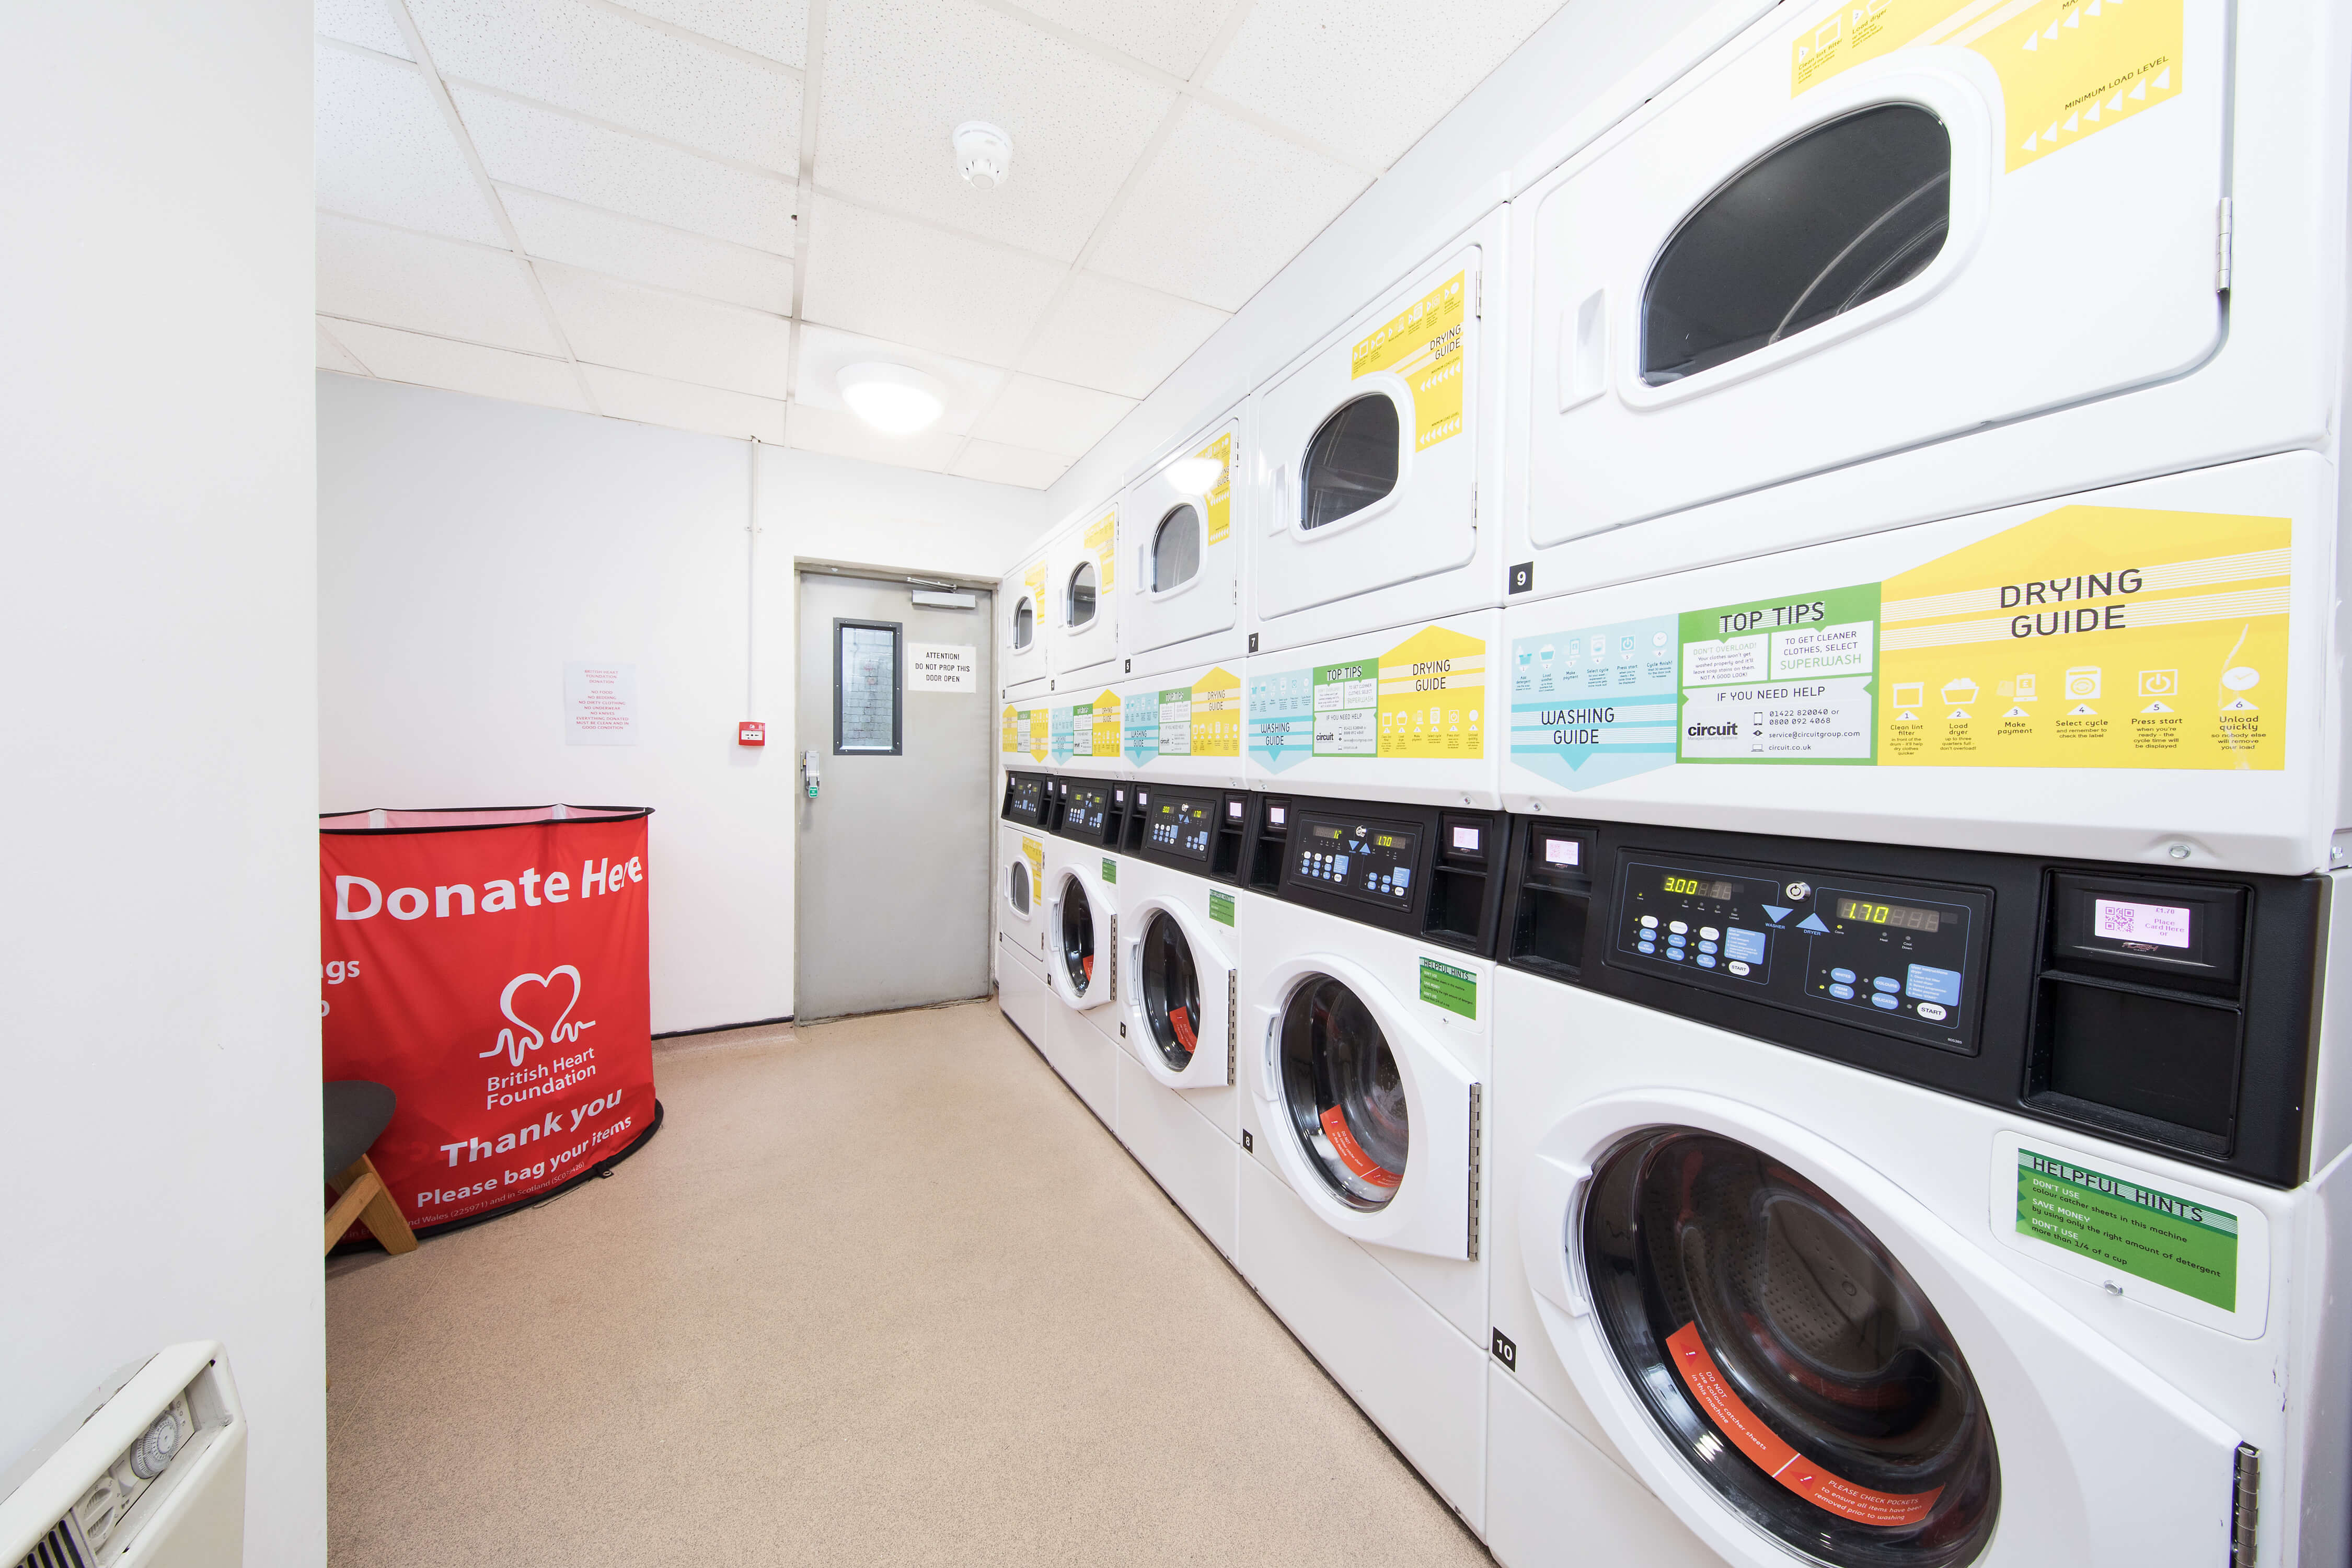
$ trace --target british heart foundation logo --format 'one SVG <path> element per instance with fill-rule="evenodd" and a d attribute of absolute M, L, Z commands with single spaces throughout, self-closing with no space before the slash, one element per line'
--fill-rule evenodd
<path fill-rule="evenodd" d="M 505 1020 L 491 1047 L 478 1053 L 482 1059 L 504 1055 L 512 1068 L 521 1068 L 528 1054 L 552 1041 L 560 1046 L 575 1043 L 596 1024 L 593 1019 L 574 1020 L 572 1016 L 581 1004 L 583 987 L 580 970 L 569 963 L 556 965 L 544 973 L 524 973 L 509 980 L 499 996 L 499 1011 Z"/>

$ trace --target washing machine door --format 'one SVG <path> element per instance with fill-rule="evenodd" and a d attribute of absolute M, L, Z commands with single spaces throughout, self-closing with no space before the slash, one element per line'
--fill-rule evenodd
<path fill-rule="evenodd" d="M 1237 585 L 1241 542 L 1234 513 L 1240 446 L 1240 420 L 1233 417 L 1185 443 L 1129 489 L 1121 509 L 1132 543 L 1133 589 L 1125 605 L 1121 637 L 1124 655 L 1139 657 L 1237 626 L 1239 617 Z"/>
<path fill-rule="evenodd" d="M 1415 1026 L 1393 996 L 1361 967 L 1336 954 L 1290 960 L 1260 984 L 1263 1044 L 1254 1061 L 1256 1094 L 1266 1104 L 1267 1140 L 1285 1179 L 1323 1222 L 1356 1239 L 1454 1259 L 1475 1257 L 1475 1218 L 1470 1210 L 1473 1104 L 1479 1089 L 1465 1069 Z"/>
<path fill-rule="evenodd" d="M 1587 1399 L 1645 1481 L 1719 1552 L 1747 1568 L 1785 1568 L 1790 1555 L 1839 1568 L 1932 1568 L 2074 1562 L 2158 1568 L 2228 1561 L 2237 1435 L 1830 1142 L 1777 1119 L 1695 1092 L 1659 1091 L 1583 1108 L 1540 1144 L 1522 1191 L 1525 1254 L 1547 1329 Z"/>
<path fill-rule="evenodd" d="M 1140 1063 L 1155 1079 L 1176 1089 L 1222 1089 L 1231 1084 L 1234 1039 L 1232 1026 L 1231 967 L 1221 958 L 1218 947 L 1188 915 L 1173 904 L 1155 900 L 1126 910 L 1129 945 L 1127 1000 Z"/>
<path fill-rule="evenodd" d="M 1529 531 L 1539 547 L 1927 442 L 2172 377 L 2196 366 L 2218 344 L 2223 319 L 2215 258 L 2222 207 L 2228 75 L 2227 0 L 2133 0 L 2127 4 L 1921 5 L 1906 11 L 1818 1 L 1792 7 L 1786 26 L 1748 37 L 1636 128 L 1528 199 L 1535 211 Z M 1717 542 L 1748 555 L 1783 546 L 1769 538 Z"/>
<path fill-rule="evenodd" d="M 1083 874 L 1066 868 L 1059 872 L 1048 915 L 1046 941 L 1051 978 L 1057 993 L 1069 1006 L 1083 1010 L 1102 1006 L 1112 999 L 1114 992 L 1116 917 L 1100 907 Z"/>

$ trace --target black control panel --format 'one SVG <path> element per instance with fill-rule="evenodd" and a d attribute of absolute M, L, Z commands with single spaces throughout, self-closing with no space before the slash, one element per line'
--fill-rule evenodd
<path fill-rule="evenodd" d="M 1049 828 L 1064 837 L 1116 849 L 1119 847 L 1130 788 L 1125 784 L 1083 778 L 1058 777 L 1052 785 L 1057 799 Z"/>
<path fill-rule="evenodd" d="M 1492 952 L 1502 893 L 1502 866 L 1509 819 L 1505 814 L 1317 797 L 1260 795 L 1250 841 L 1246 885 L 1284 900 L 1486 956 Z"/>
<path fill-rule="evenodd" d="M 2182 873 L 1979 852 L 1524 817 L 1514 820 L 1499 958 L 1513 967 L 1777 1045 L 2281 1187 L 2304 1181 L 2327 879 Z"/>
<path fill-rule="evenodd" d="M 1410 901 L 1413 874 L 1419 863 L 1420 833 L 1399 825 L 1329 816 L 1301 807 L 1298 828 L 1291 835 L 1291 875 L 1301 880 L 1319 882 L 1336 891 L 1389 908 L 1402 908 Z"/>
<path fill-rule="evenodd" d="M 1053 778 L 1044 773 L 1007 771 L 1000 816 L 1003 822 L 1032 827 L 1046 826 L 1055 794 Z"/>
<path fill-rule="evenodd" d="M 1246 791 L 1138 782 L 1132 785 L 1133 800 L 1126 820 L 1122 853 L 1224 882 L 1238 883 L 1250 799 Z"/>

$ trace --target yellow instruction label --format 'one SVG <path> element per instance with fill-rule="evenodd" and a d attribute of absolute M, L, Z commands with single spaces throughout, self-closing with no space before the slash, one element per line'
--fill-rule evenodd
<path fill-rule="evenodd" d="M 1034 611 L 1042 622 L 1048 567 L 1041 562 L 1030 569 L 1023 580 L 1029 592 Z"/>
<path fill-rule="evenodd" d="M 1380 371 L 1391 371 L 1406 380 L 1414 399 L 1415 450 L 1425 449 L 1461 433 L 1466 271 L 1455 275 L 1354 345 L 1351 356 L 1351 379 Z"/>
<path fill-rule="evenodd" d="M 1031 710 L 1021 712 L 1022 737 L 1019 749 L 1042 763 L 1048 755 L 1050 738 L 1050 710 Z"/>
<path fill-rule="evenodd" d="M 1206 542 L 1213 545 L 1225 542 L 1230 532 L 1233 437 L 1229 431 L 1192 455 L 1197 458 L 1214 458 L 1220 465 L 1217 479 L 1202 498 L 1205 518 Z"/>
<path fill-rule="evenodd" d="M 1013 753 L 1018 748 L 1017 742 L 1020 734 L 1019 713 L 1015 707 L 1008 704 L 1003 710 L 1000 752 L 1004 754 Z"/>
<path fill-rule="evenodd" d="M 1043 871 L 1044 847 L 1041 840 L 1024 835 L 1021 840 L 1023 856 L 1030 862 L 1032 887 L 1042 896 L 1045 886 Z"/>
<path fill-rule="evenodd" d="M 1192 755 L 1239 756 L 1242 721 L 1242 683 L 1239 677 L 1219 667 L 1207 671 L 1192 688 L 1190 730 Z"/>
<path fill-rule="evenodd" d="M 2052 511 L 1882 584 L 1879 762 L 1884 765 L 2276 770 L 2284 767 L 2292 523 L 2284 518 L 2072 505 Z"/>
<path fill-rule="evenodd" d="M 1951 0 L 1850 0 L 1791 45 L 1791 95 L 1800 93 L 1853 67 L 1907 47 L 1944 45 L 1971 48 L 1992 65 L 2001 83 L 2006 118 L 2006 169 L 2016 170 L 2179 93 L 2183 85 L 2184 0 L 1969 0 L 1955 7 Z"/>
<path fill-rule="evenodd" d="M 1381 656 L 1378 669 L 1378 755 L 1384 758 L 1467 758 L 1482 756 L 1486 693 L 1486 647 L 1483 639 L 1439 626 L 1428 626 Z"/>
<path fill-rule="evenodd" d="M 1105 690 L 1096 698 L 1091 706 L 1091 756 L 1116 758 L 1119 754 L 1121 740 L 1120 715 L 1121 710 L 1120 699 L 1115 692 Z"/>
<path fill-rule="evenodd" d="M 1084 536 L 1084 543 L 1087 551 L 1097 559 L 1098 575 L 1098 592 L 1107 594 L 1113 589 L 1118 513 L 1115 508 L 1088 529 Z"/>

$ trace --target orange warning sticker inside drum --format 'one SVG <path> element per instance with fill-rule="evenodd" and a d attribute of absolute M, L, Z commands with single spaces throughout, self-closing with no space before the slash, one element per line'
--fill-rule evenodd
<path fill-rule="evenodd" d="M 1360 1180 L 1377 1186 L 1395 1187 L 1401 1184 L 1402 1175 L 1378 1163 L 1362 1149 L 1354 1137 L 1339 1107 L 1335 1105 L 1321 1112 L 1320 1123 L 1334 1150 L 1348 1170 Z"/>

